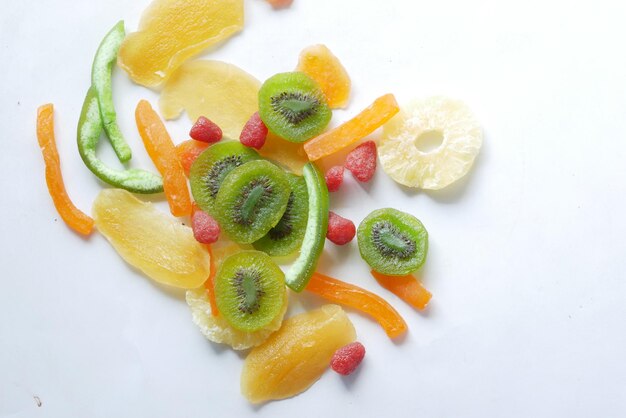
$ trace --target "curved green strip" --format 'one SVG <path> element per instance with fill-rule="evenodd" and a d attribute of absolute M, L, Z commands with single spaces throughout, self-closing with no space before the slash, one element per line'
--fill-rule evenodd
<path fill-rule="evenodd" d="M 298 257 L 285 276 L 286 285 L 296 292 L 301 292 L 306 286 L 315 271 L 319 258 L 322 253 L 325 241 L 328 225 L 329 200 L 328 191 L 323 174 L 319 171 L 313 163 L 309 162 L 303 167 L 303 176 L 306 182 L 309 200 L 308 213 L 308 220 L 304 237 Z"/>
<path fill-rule="evenodd" d="M 96 90 L 103 126 L 118 158 L 122 162 L 126 162 L 130 160 L 132 156 L 131 150 L 123 136 L 116 120 L 116 113 L 113 105 L 111 76 L 113 65 L 115 64 L 120 46 L 125 37 L 124 21 L 119 21 L 104 38 L 101 43 L 96 53 L 92 67 L 92 84 Z"/>
<path fill-rule="evenodd" d="M 96 148 L 100 138 L 103 129 L 97 97 L 95 89 L 92 86 L 88 91 L 84 102 L 79 121 L 77 134 L 78 148 L 82 159 L 87 167 L 101 180 L 113 186 L 127 190 L 131 192 L 145 194 L 163 192 L 163 183 L 161 177 L 148 171 L 138 169 L 118 170 L 110 168 L 97 158 L 96 153 Z"/>

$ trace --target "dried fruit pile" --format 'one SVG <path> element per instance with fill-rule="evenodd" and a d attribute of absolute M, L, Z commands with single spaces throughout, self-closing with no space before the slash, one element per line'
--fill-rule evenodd
<path fill-rule="evenodd" d="M 194 321 L 209 340 L 240 350 L 252 349 L 244 362 L 240 389 L 251 403 L 291 397 L 309 388 L 329 366 L 341 375 L 351 374 L 364 358 L 365 348 L 356 341 L 356 329 L 340 305 L 361 311 L 376 320 L 391 339 L 406 333 L 407 323 L 389 303 L 375 293 L 320 273 L 316 268 L 327 241 L 344 246 L 357 237 L 359 251 L 377 282 L 415 308 L 424 309 L 432 296 L 412 274 L 424 264 L 428 249 L 428 233 L 422 223 L 412 215 L 392 208 L 375 209 L 356 227 L 353 221 L 329 210 L 330 192 L 340 193 L 346 168 L 358 182 L 369 182 L 377 172 L 377 154 L 385 171 L 396 181 L 407 186 L 435 189 L 447 186 L 467 173 L 481 145 L 481 131 L 468 109 L 458 101 L 431 97 L 401 109 L 392 94 L 383 95 L 354 117 L 328 131 L 333 109 L 348 107 L 351 81 L 341 62 L 322 44 L 303 49 L 295 71 L 281 72 L 261 83 L 235 65 L 214 61 L 187 61 L 190 57 L 240 31 L 243 24 L 243 0 L 188 1 L 155 0 L 142 17 L 139 31 L 126 37 L 123 22 L 117 23 L 98 47 L 92 69 L 92 78 L 78 123 L 78 151 L 86 166 L 102 181 L 114 187 L 101 190 L 92 207 L 93 220 L 72 204 L 63 184 L 54 138 L 52 105 L 42 105 L 37 114 L 37 134 L 46 164 L 46 181 L 57 210 L 71 228 L 87 236 L 95 225 L 124 260 L 161 284 L 187 289 L 186 299 Z M 187 140 L 175 146 L 161 117 L 145 99 L 139 102 L 134 116 L 146 151 L 160 174 L 138 169 L 114 170 L 96 157 L 96 146 L 104 132 L 120 161 L 127 162 L 133 154 L 118 126 L 112 98 L 111 72 L 116 61 L 138 85 L 162 87 L 159 108 L 165 119 L 177 118 L 184 109 L 194 122 Z M 304 290 L 333 303 L 286 319 L 288 300 Z M 131 194 L 162 193 L 170 206 L 170 216 Z M 422 135 L 436 132 L 443 136 L 443 143 L 433 152 L 422 152 L 415 144 Z M 346 150 L 345 162 L 322 173 L 315 162 Z M 284 272 L 276 262 L 292 261 Z M 376 144 L 374 133 L 382 127 L 384 132 Z M 291 2 L 273 2 L 273 7 L 285 7 Z"/>

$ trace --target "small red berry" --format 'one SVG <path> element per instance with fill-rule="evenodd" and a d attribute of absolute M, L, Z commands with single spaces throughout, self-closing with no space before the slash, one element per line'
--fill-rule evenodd
<path fill-rule="evenodd" d="M 354 237 L 356 233 L 356 228 L 353 222 L 348 219 L 342 217 L 331 211 L 329 211 L 328 229 L 326 236 L 330 241 L 337 245 L 343 245 L 351 241 Z"/>
<path fill-rule="evenodd" d="M 357 368 L 364 358 L 365 352 L 365 347 L 359 342 L 354 342 L 339 349 L 334 353 L 330 364 L 332 369 L 336 372 L 342 375 L 349 375 Z"/>
<path fill-rule="evenodd" d="M 218 239 L 221 231 L 218 223 L 215 219 L 205 212 L 199 209 L 198 209 L 193 212 L 191 222 L 192 220 L 192 228 L 195 239 L 199 242 L 205 244 L 210 244 L 216 242 Z"/>
<path fill-rule="evenodd" d="M 356 179 L 361 182 L 368 182 L 374 175 L 376 168 L 376 146 L 374 141 L 366 141 L 351 151 L 346 158 L 345 167 L 350 170 Z"/>
<path fill-rule="evenodd" d="M 334 192 L 338 190 L 343 183 L 344 167 L 342 166 L 334 166 L 327 171 L 325 175 L 325 179 L 329 192 Z"/>
<path fill-rule="evenodd" d="M 246 123 L 240 135 L 240 141 L 243 145 L 257 149 L 262 148 L 265 143 L 268 132 L 268 129 L 261 119 L 258 112 L 255 112 Z"/>
<path fill-rule="evenodd" d="M 222 137 L 222 130 L 216 124 L 205 117 L 204 116 L 200 116 L 195 123 L 191 129 L 189 134 L 192 139 L 208 143 L 214 143 L 220 141 Z"/>

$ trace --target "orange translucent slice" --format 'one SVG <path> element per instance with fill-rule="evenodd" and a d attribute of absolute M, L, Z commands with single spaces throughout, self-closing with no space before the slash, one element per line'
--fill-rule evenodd
<path fill-rule="evenodd" d="M 202 152 L 206 150 L 210 144 L 204 142 L 198 141 L 191 139 L 181 143 L 176 146 L 176 153 L 186 176 L 189 177 L 190 169 L 193 163 Z"/>
<path fill-rule="evenodd" d="M 312 139 L 304 144 L 304 149 L 310 160 L 313 161 L 334 153 L 354 143 L 375 131 L 377 129 L 398 113 L 399 107 L 393 94 L 387 94 L 375 100 L 371 105 L 356 116 L 343 124 Z"/>
<path fill-rule="evenodd" d="M 118 56 L 118 63 L 136 83 L 146 86 L 157 86 L 167 79 L 183 62 L 207 48 L 225 40 L 243 28 L 243 0 L 154 0 L 144 12 L 141 19 L 138 32 L 128 35 L 122 44 Z"/>
<path fill-rule="evenodd" d="M 412 275 L 398 276 L 390 276 L 371 270 L 371 273 L 382 287 L 388 290 L 410 305 L 419 310 L 425 310 L 433 295 L 425 288 L 419 280 Z"/>
<path fill-rule="evenodd" d="M 192 122 L 200 116 L 204 116 L 217 124 L 221 129 L 225 137 L 232 139 L 238 139 L 243 127 L 253 113 L 258 110 L 258 93 L 261 83 L 251 75 L 234 65 L 218 61 L 200 60 L 186 63 L 179 68 L 166 83 L 160 97 L 159 104 L 162 115 L 167 119 L 177 118 L 185 109 Z"/>
<path fill-rule="evenodd" d="M 202 285 L 209 275 L 210 257 L 206 247 L 195 240 L 192 230 L 173 217 L 156 209 L 151 203 L 142 202 L 127 191 L 119 189 L 104 189 L 96 198 L 92 211 L 98 231 L 102 233 L 125 261 L 143 272 L 152 279 L 160 283 L 181 288 L 196 288 Z"/>
<path fill-rule="evenodd" d="M 252 350 L 245 361 L 241 378 L 241 389 L 243 394 L 250 402 L 254 403 L 287 398 L 303 392 L 316 382 L 327 368 L 333 355 L 336 350 L 355 340 L 356 332 L 351 322 L 343 310 L 338 305 L 325 305 L 320 308 L 294 316 L 286 320 L 280 330 L 271 335 L 266 342 Z"/>
<path fill-rule="evenodd" d="M 304 151 L 303 144 L 287 141 L 277 136 L 271 132 L 268 132 L 265 145 L 257 152 L 262 156 L 277 163 L 297 175 L 302 175 L 303 166 L 309 161 Z"/>
<path fill-rule="evenodd" d="M 305 289 L 310 292 L 318 295 L 333 303 L 338 303 L 363 312 L 373 317 L 381 326 L 390 338 L 395 338 L 405 333 L 408 328 L 406 323 L 400 315 L 392 306 L 379 296 L 362 288 L 316 272 L 312 277 Z"/>
<path fill-rule="evenodd" d="M 349 100 L 351 88 L 351 82 L 347 72 L 337 57 L 324 45 L 319 44 L 307 47 L 300 53 L 299 60 L 296 70 L 303 72 L 315 80 L 319 85 L 326 97 L 328 104 L 331 108 L 345 108 Z"/>

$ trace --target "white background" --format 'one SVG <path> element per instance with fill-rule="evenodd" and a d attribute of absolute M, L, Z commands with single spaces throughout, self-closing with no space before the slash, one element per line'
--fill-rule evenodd
<path fill-rule="evenodd" d="M 430 232 L 430 255 L 421 277 L 434 296 L 429 313 L 419 314 L 377 285 L 358 255 L 356 241 L 339 250 L 330 243 L 319 270 L 381 293 L 405 316 L 411 331 L 403 340 L 392 343 L 374 321 L 349 311 L 368 356 L 355 376 L 343 379 L 329 371 L 308 391 L 293 399 L 252 408 L 238 392 L 242 356 L 206 341 L 193 324 L 182 293 L 158 287 L 123 263 L 100 234 L 85 240 L 71 232 L 57 216 L 45 187 L 43 162 L 35 138 L 36 106 L 49 102 L 55 103 L 57 135 L 67 189 L 77 205 L 87 211 L 101 186 L 81 162 L 75 146 L 75 129 L 82 101 L 90 80 L 90 65 L 99 41 L 118 19 L 125 19 L 128 32 L 134 30 L 148 1 L 3 0 L 0 21 L 0 193 L 0 307 L 0 416 L 20 417 L 381 416 L 441 417 L 622 417 L 626 415 L 625 249 L 626 155 L 626 63 L 623 1 L 426 1 L 296 0 L 291 9 L 275 13 L 262 0 L 246 0 L 246 30 L 207 56 L 232 62 L 261 79 L 293 68 L 302 47 L 323 42 L 342 60 L 354 83 L 350 109 L 335 114 L 334 124 L 346 119 L 383 93 L 394 92 L 400 103 L 437 93 L 465 100 L 484 126 L 485 144 L 472 172 L 463 181 L 441 192 L 408 191 L 394 184 L 380 169 L 370 186 L 358 185 L 349 175 L 340 195 L 332 195 L 332 209 L 357 222 L 375 208 L 393 206 L 419 216 Z M 133 165 L 151 168 L 133 122 L 134 106 L 141 97 L 157 103 L 158 94 L 132 84 L 119 68 L 115 73 L 114 94 L 121 126 L 134 150 Z M 191 122 L 184 118 L 168 126 L 178 142 L 184 140 Z M 293 298 L 293 312 L 319 304 L 314 297 Z M 113 164 L 113 155 L 104 142 L 100 154 Z"/>

